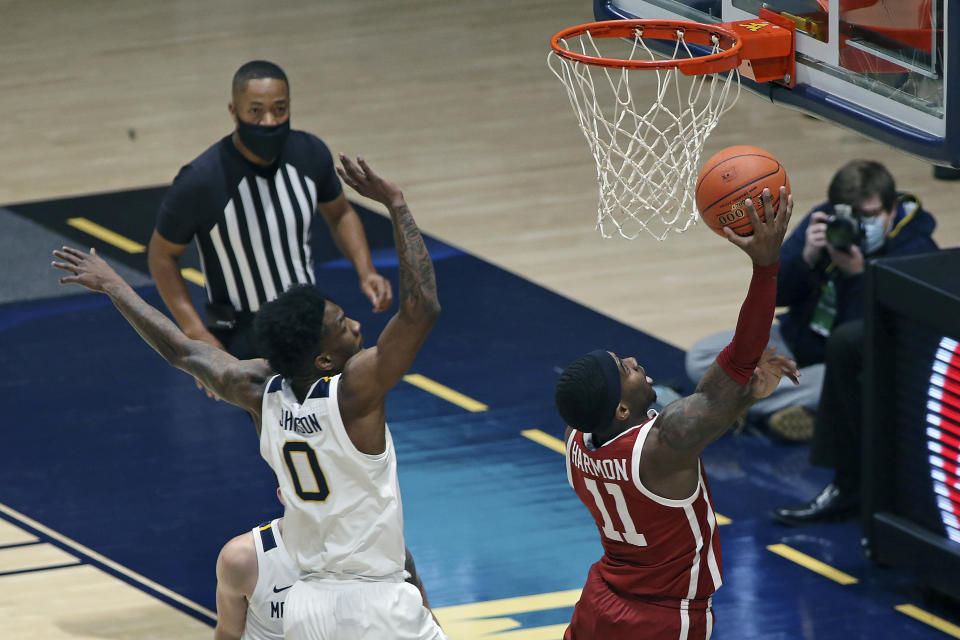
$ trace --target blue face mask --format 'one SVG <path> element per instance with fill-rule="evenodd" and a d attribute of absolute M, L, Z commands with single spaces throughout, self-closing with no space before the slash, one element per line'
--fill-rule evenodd
<path fill-rule="evenodd" d="M 873 216 L 860 218 L 860 224 L 863 235 L 862 251 L 864 255 L 869 255 L 876 252 L 883 246 L 885 239 L 884 229 L 885 225 L 885 216 L 882 214 Z"/>
<path fill-rule="evenodd" d="M 289 118 L 283 123 L 272 126 L 264 126 L 247 123 L 237 117 L 237 132 L 241 141 L 252 153 L 266 162 L 271 163 L 279 156 L 290 131 L 290 123 Z"/>

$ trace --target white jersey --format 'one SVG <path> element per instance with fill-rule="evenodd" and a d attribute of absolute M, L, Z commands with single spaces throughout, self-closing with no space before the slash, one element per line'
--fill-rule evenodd
<path fill-rule="evenodd" d="M 339 409 L 337 397 L 340 375 L 319 380 L 311 387 L 303 404 L 299 403 L 287 381 L 276 375 L 267 384 L 262 403 L 260 451 L 278 478 L 285 501 L 284 536 L 287 548 L 301 572 L 301 578 L 351 578 L 365 580 L 402 581 L 405 559 L 402 507 L 396 465 L 396 457 L 390 432 L 386 427 L 386 450 L 376 456 L 359 452 L 348 437 Z"/>
<path fill-rule="evenodd" d="M 245 628 L 240 640 L 283 640 L 283 617 L 285 600 L 289 590 L 298 577 L 299 572 L 285 546 L 276 519 L 268 524 L 256 527 L 252 531 L 257 556 L 258 574 L 255 588 L 248 602 Z"/>

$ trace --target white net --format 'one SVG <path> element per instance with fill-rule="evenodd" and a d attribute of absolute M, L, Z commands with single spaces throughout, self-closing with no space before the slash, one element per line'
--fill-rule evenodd
<path fill-rule="evenodd" d="M 722 115 L 733 106 L 739 96 L 739 75 L 736 69 L 727 73 L 686 76 L 675 68 L 642 70 L 589 65 L 562 57 L 551 51 L 547 65 L 563 83 L 596 164 L 599 189 L 597 226 L 605 238 L 615 233 L 632 240 L 645 231 L 661 241 L 672 231 L 679 233 L 689 228 L 698 217 L 694 193 L 704 143 Z M 620 52 L 615 57 L 625 60 L 647 59 L 655 60 L 699 57 L 688 48 L 679 29 L 672 56 L 654 53 L 644 41 L 641 30 L 637 29 L 631 43 L 622 39 L 612 39 L 621 49 L 628 48 L 629 57 Z M 593 57 L 603 57 L 597 43 L 609 39 L 593 38 L 588 32 L 560 42 L 570 51 Z M 712 53 L 721 51 L 715 39 Z"/>

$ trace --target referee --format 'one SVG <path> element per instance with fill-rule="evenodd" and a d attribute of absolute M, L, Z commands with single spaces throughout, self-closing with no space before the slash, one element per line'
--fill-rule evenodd
<path fill-rule="evenodd" d="M 288 77 L 275 63 L 258 60 L 241 65 L 232 80 L 232 100 L 228 108 L 237 128 L 182 168 L 161 203 L 148 254 L 149 267 L 163 300 L 186 335 L 221 348 L 241 359 L 260 357 L 253 339 L 253 318 L 261 306 L 295 284 L 316 284 L 310 242 L 316 210 L 322 215 L 337 246 L 355 267 L 361 288 L 378 313 L 390 307 L 393 295 L 389 281 L 375 271 L 361 221 L 344 194 L 327 144 L 312 134 L 290 129 L 290 99 Z M 195 309 L 179 267 L 179 259 L 193 238 L 197 239 L 206 286 L 207 300 L 204 320 Z"/>

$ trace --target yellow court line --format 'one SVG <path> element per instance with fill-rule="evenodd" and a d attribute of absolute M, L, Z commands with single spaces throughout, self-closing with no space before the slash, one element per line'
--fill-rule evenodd
<path fill-rule="evenodd" d="M 521 435 L 561 454 L 565 454 L 565 443 L 558 438 L 538 429 L 521 430 Z M 721 514 L 715 512 L 716 519 L 718 525 L 728 525 L 732 523 L 731 519 Z"/>
<path fill-rule="evenodd" d="M 132 254 L 143 253 L 146 249 L 145 245 L 140 244 L 85 218 L 75 217 L 67 220 L 68 224 L 97 238 Z M 192 268 L 184 268 L 180 270 L 184 279 L 201 287 L 205 287 L 205 276 L 199 271 Z"/>
<path fill-rule="evenodd" d="M 447 606 L 437 608 L 436 612 L 452 618 L 481 618 L 526 613 L 557 608 L 573 606 L 580 597 L 581 589 L 571 589 L 562 591 L 523 596 L 518 596 L 494 600 Z"/>
<path fill-rule="evenodd" d="M 184 279 L 193 283 L 201 287 L 205 287 L 205 276 L 199 271 L 190 267 L 181 269 L 181 273 Z"/>
<path fill-rule="evenodd" d="M 835 581 L 843 585 L 854 584 L 858 582 L 858 579 L 828 565 L 787 545 L 781 543 L 767 546 L 768 550 L 779 555 L 823 576 Z"/>
<path fill-rule="evenodd" d="M 206 617 L 212 621 L 216 621 L 216 614 L 208 609 L 130 569 L 63 535 L 11 508 L 0 502 L 0 512 L 4 513 L 18 521 L 64 544 L 72 549 L 97 561 L 117 572 L 137 582 Z"/>
<path fill-rule="evenodd" d="M 572 607 L 580 597 L 581 589 L 563 591 L 434 608 L 434 612 L 449 637 L 453 639 L 492 640 L 555 640 L 562 637 L 568 623 L 527 628 L 523 628 L 521 622 L 510 616 L 527 613 L 568 607 Z"/>
<path fill-rule="evenodd" d="M 419 374 L 409 374 L 404 376 L 404 381 L 439 397 L 472 412 L 480 412 L 488 410 L 488 406 L 439 383 Z"/>
<path fill-rule="evenodd" d="M 67 224 L 112 245 L 132 254 L 145 252 L 146 246 L 129 239 L 83 217 L 75 217 L 67 220 Z"/>
<path fill-rule="evenodd" d="M 960 627 L 921 609 L 911 604 L 902 604 L 895 606 L 896 610 L 917 620 L 933 627 L 955 638 L 960 638 Z"/>
<path fill-rule="evenodd" d="M 521 430 L 521 435 L 561 454 L 565 454 L 565 445 L 563 441 L 538 429 Z"/>

